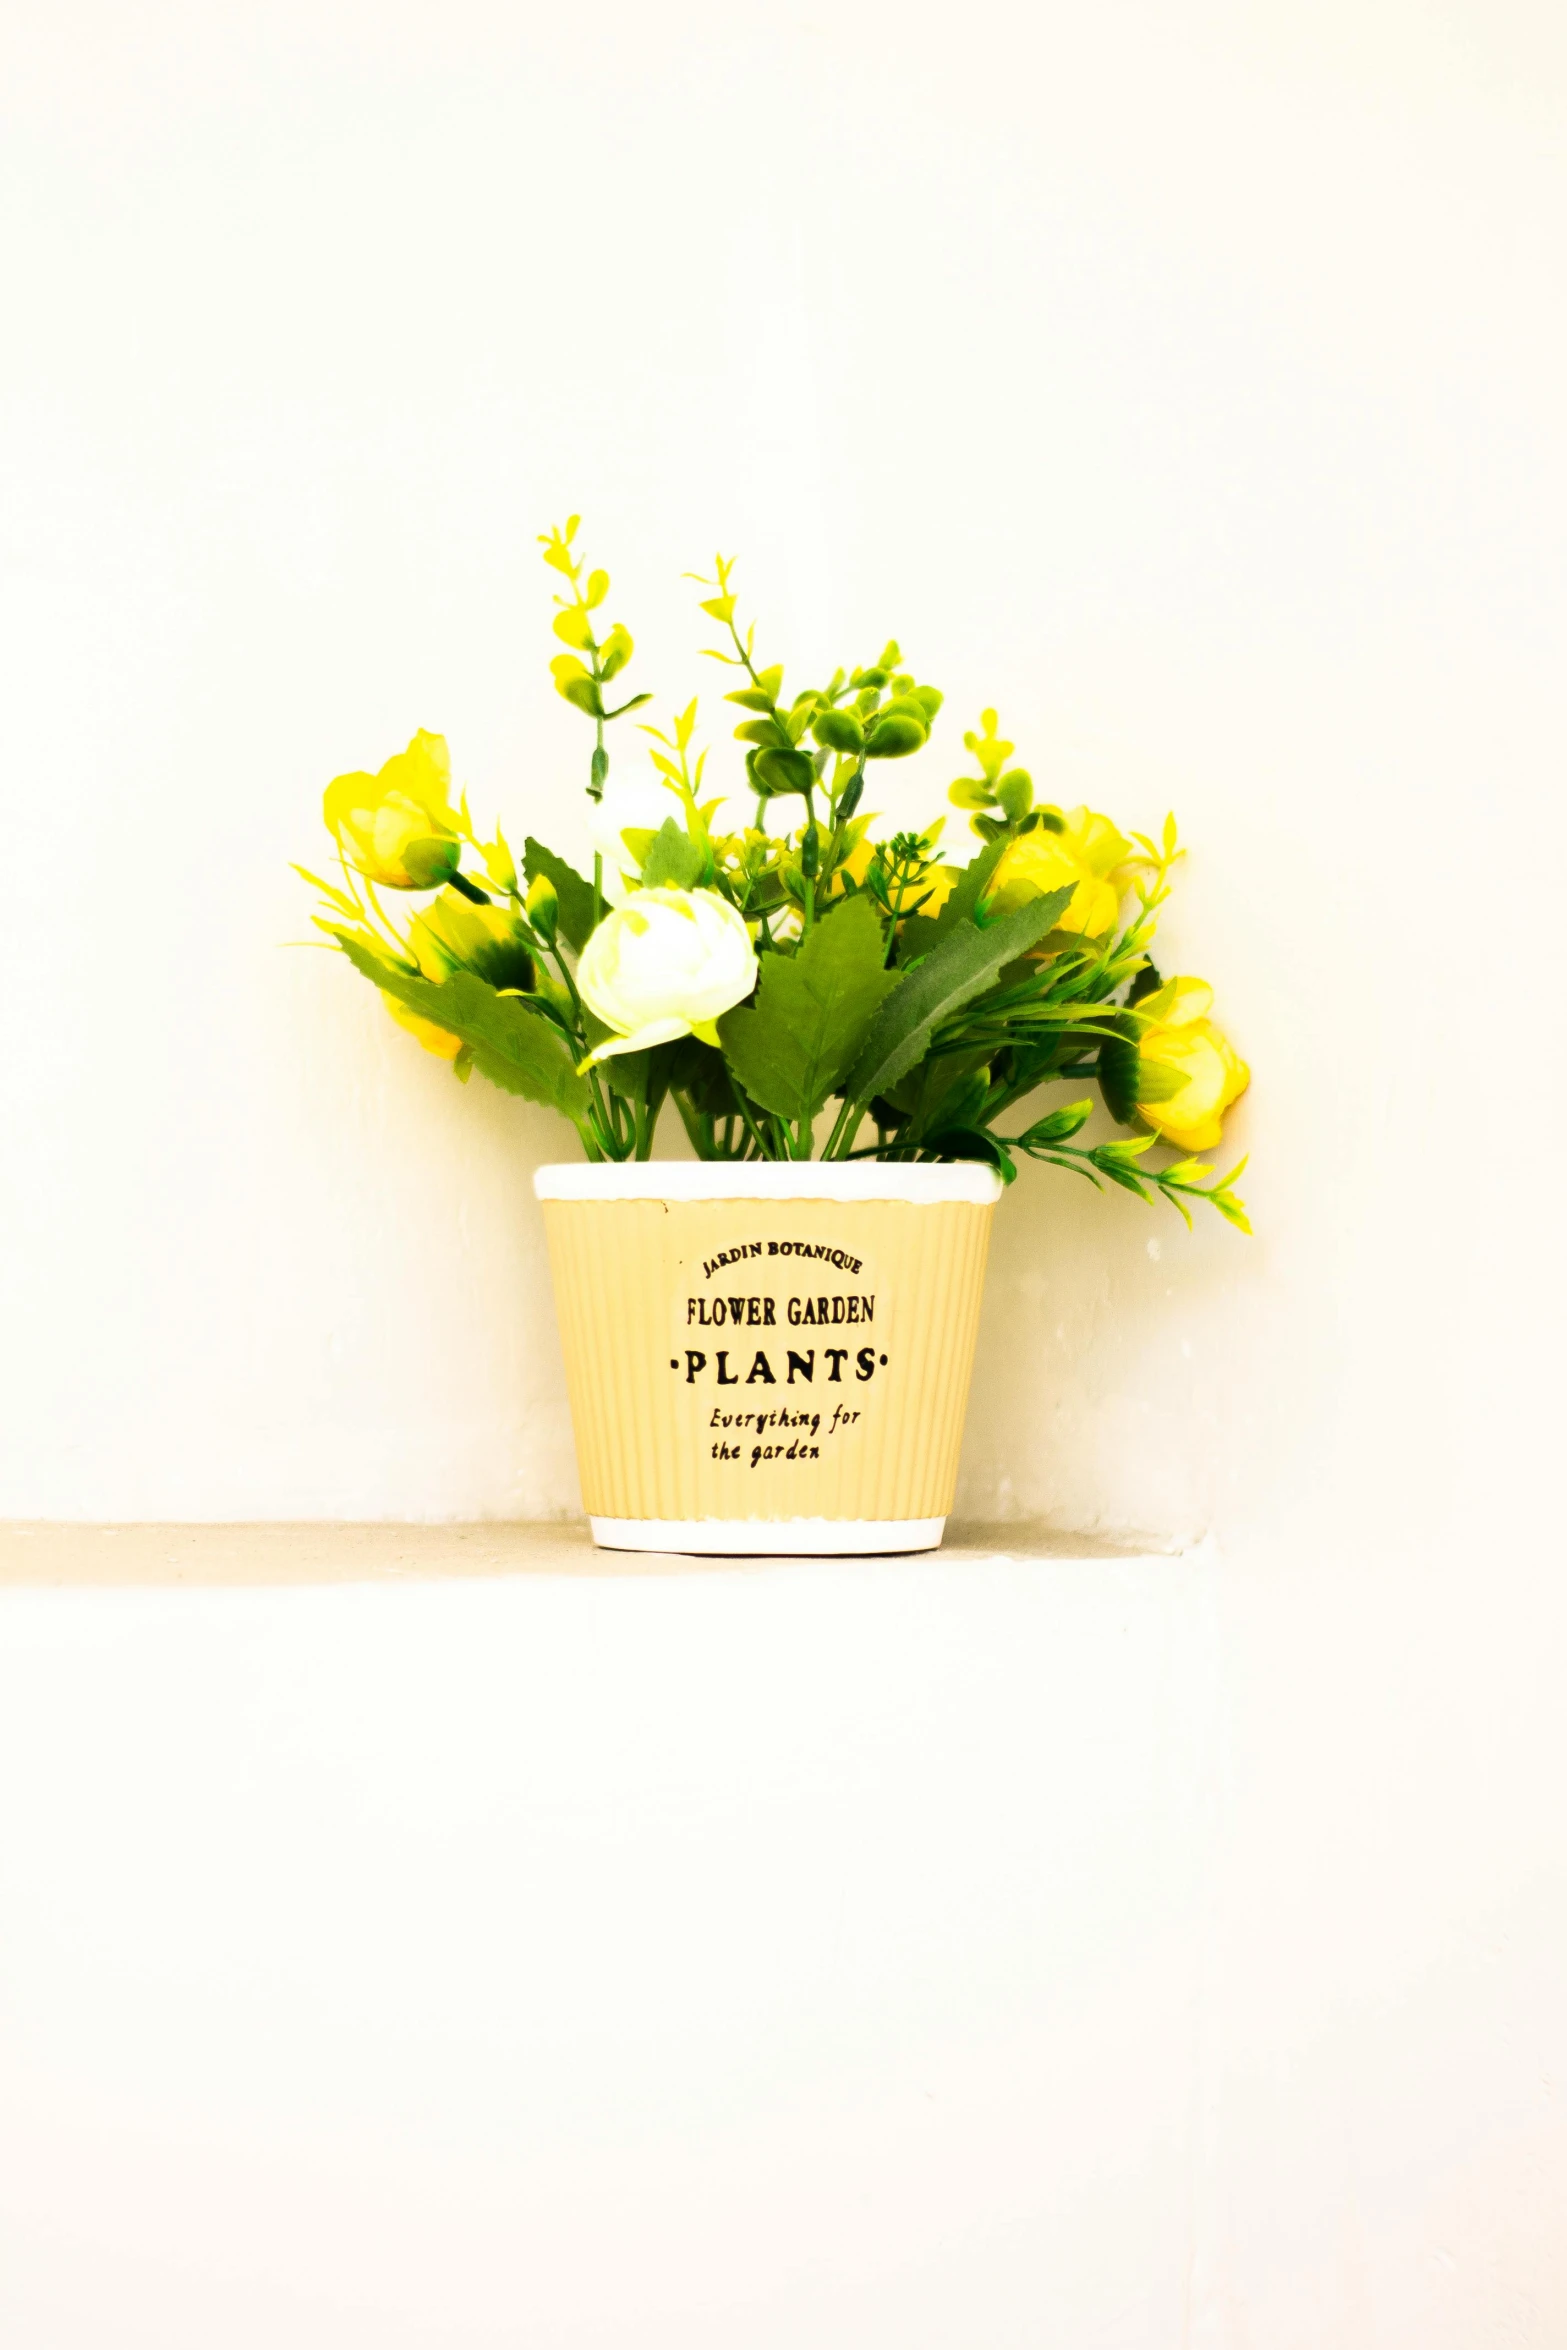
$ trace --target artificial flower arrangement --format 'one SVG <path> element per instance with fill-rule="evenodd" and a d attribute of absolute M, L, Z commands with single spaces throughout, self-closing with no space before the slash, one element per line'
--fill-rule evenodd
<path fill-rule="evenodd" d="M 702 1161 L 982 1162 L 1010 1182 L 1023 1155 L 1179 1208 L 1201 1199 L 1247 1231 L 1235 1179 L 1204 1162 L 1249 1074 L 1210 1015 L 1212 989 L 1192 976 L 1161 977 L 1150 951 L 1179 850 L 1173 818 L 1155 841 L 1088 809 L 1042 804 L 991 709 L 962 738 L 973 767 L 949 787 L 978 841 L 965 864 L 944 860 L 941 822 L 876 835 L 866 790 L 927 748 L 944 697 L 905 668 L 899 646 L 786 697 L 782 666 L 758 661 L 754 626 L 740 626 L 732 563 L 720 557 L 699 606 L 723 640 L 707 656 L 732 669 L 751 823 L 720 828 L 725 798 L 707 793 L 695 702 L 649 736 L 651 772 L 629 785 L 610 776 L 607 728 L 650 702 L 646 692 L 615 699 L 634 652 L 627 628 L 601 619 L 610 581 L 577 552 L 578 517 L 540 541 L 556 579 L 554 687 L 592 726 L 587 785 L 595 850 L 591 880 L 530 835 L 518 860 L 501 830 L 479 837 L 440 736 L 421 731 L 377 772 L 338 776 L 323 806 L 342 869 L 342 886 L 305 874 L 322 896 L 317 922 L 427 1050 L 568 1118 L 590 1162 L 647 1161 L 670 1102 Z M 1093 1110 L 1083 1093 L 1030 1118 L 1023 1106 L 1045 1086 L 1092 1084 L 1127 1136 L 1095 1144 L 1077 1141 Z M 391 920 L 382 892 L 423 901 L 404 927 Z"/>

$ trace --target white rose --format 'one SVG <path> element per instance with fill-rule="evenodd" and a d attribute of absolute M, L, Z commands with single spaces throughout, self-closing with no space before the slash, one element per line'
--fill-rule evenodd
<path fill-rule="evenodd" d="M 757 975 L 757 957 L 744 919 L 728 901 L 713 891 L 654 888 L 634 891 L 620 908 L 608 914 L 589 938 L 578 967 L 577 984 L 586 1003 L 616 1034 L 589 1057 L 594 1061 L 669 1041 L 689 1033 L 717 1046 L 716 1018 L 750 994 Z"/>
<path fill-rule="evenodd" d="M 620 906 L 636 886 L 641 864 L 623 838 L 626 829 L 657 832 L 669 817 L 685 823 L 680 803 L 665 785 L 650 775 L 608 781 L 601 799 L 590 806 L 588 828 L 592 847 L 603 862 L 603 897 L 610 906 Z"/>

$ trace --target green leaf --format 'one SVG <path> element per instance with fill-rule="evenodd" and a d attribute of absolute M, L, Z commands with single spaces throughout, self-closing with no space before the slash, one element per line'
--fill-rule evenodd
<path fill-rule="evenodd" d="M 655 1117 L 667 1094 L 678 1047 L 667 1044 L 632 1053 L 613 1055 L 600 1064 L 601 1075 L 609 1090 L 640 1109 L 651 1109 Z"/>
<path fill-rule="evenodd" d="M 1029 1148 L 1066 1141 L 1082 1129 L 1092 1114 L 1092 1101 L 1084 1100 L 1063 1107 L 1040 1119 L 1018 1138 L 1021 1145 Z"/>
<path fill-rule="evenodd" d="M 1170 1064 L 1140 1056 L 1137 1083 L 1137 1097 L 1140 1107 L 1172 1099 L 1183 1091 L 1189 1081 L 1189 1074 Z"/>
<path fill-rule="evenodd" d="M 904 711 L 891 711 L 878 718 L 872 725 L 865 742 L 865 755 L 869 760 L 907 756 L 921 749 L 928 738 L 928 730 L 919 720 Z"/>
<path fill-rule="evenodd" d="M 720 1118 L 738 1115 L 739 1105 L 729 1070 L 721 1052 L 695 1037 L 687 1037 L 677 1041 L 673 1048 L 671 1084 L 675 1090 L 684 1094 L 699 1114 Z"/>
<path fill-rule="evenodd" d="M 440 984 L 427 981 L 373 954 L 347 933 L 338 933 L 338 943 L 352 962 L 375 986 L 460 1039 L 480 1073 L 505 1090 L 553 1108 L 579 1124 L 587 1117 L 590 1097 L 586 1081 L 578 1075 L 569 1044 L 551 1020 L 518 995 L 502 994 L 470 972 L 459 971 Z"/>
<path fill-rule="evenodd" d="M 926 1054 L 935 1026 L 990 984 L 998 972 L 1042 938 L 1071 898 L 1070 888 L 1048 893 L 981 928 L 971 919 L 952 928 L 915 969 L 905 972 L 876 1017 L 846 1086 L 851 1098 L 864 1102 L 885 1091 Z"/>
<path fill-rule="evenodd" d="M 1101 1174 L 1147 1203 L 1152 1201 L 1137 1164 L 1139 1157 L 1152 1146 L 1152 1136 L 1130 1141 L 1116 1141 L 1097 1146 L 1085 1155 Z"/>
<path fill-rule="evenodd" d="M 995 803 L 991 788 L 982 778 L 960 777 L 949 786 L 949 802 L 958 808 L 969 812 L 991 808 Z"/>
<path fill-rule="evenodd" d="M 597 685 L 580 659 L 573 654 L 563 654 L 552 659 L 549 665 L 557 690 L 565 698 L 591 715 L 598 716 L 603 712 Z"/>
<path fill-rule="evenodd" d="M 936 918 L 915 914 L 900 924 L 900 961 L 908 962 L 915 955 L 927 955 L 942 939 L 963 924 L 973 923 L 980 900 L 1005 849 L 1005 841 L 998 841 L 985 848 L 963 870 Z"/>
<path fill-rule="evenodd" d="M 991 1047 L 929 1057 L 910 1070 L 890 1088 L 885 1098 L 894 1109 L 906 1113 L 915 1124 L 940 1127 L 967 1123 L 968 1112 L 961 1114 L 954 1104 L 977 1076 L 980 1081 L 980 1100 L 988 1089 L 987 1071 L 991 1056 Z"/>
<path fill-rule="evenodd" d="M 704 851 L 672 817 L 667 818 L 653 839 L 642 864 L 640 885 L 646 888 L 671 887 L 690 890 L 698 885 L 707 863 Z"/>
<path fill-rule="evenodd" d="M 554 632 L 563 642 L 578 652 L 585 650 L 591 640 L 592 630 L 586 611 L 581 607 L 573 605 L 558 611 L 552 625 Z"/>
<path fill-rule="evenodd" d="M 1148 1105 L 1175 1098 L 1188 1082 L 1187 1073 L 1171 1065 L 1142 1056 L 1139 1039 L 1143 1024 L 1127 1013 L 1111 1011 L 1100 1016 L 1113 1033 L 1100 1039 L 1098 1081 L 1108 1109 L 1120 1124 L 1134 1123 L 1139 1105 Z"/>
<path fill-rule="evenodd" d="M 867 899 L 856 895 L 815 924 L 793 956 L 764 955 L 754 1004 L 729 1012 L 718 1029 L 732 1074 L 757 1102 L 791 1121 L 813 1118 L 852 1062 L 881 1003 L 903 982 L 883 967 L 885 944 L 881 925 Z"/>
<path fill-rule="evenodd" d="M 1244 1209 L 1244 1203 L 1225 1188 L 1220 1188 L 1204 1194 L 1214 1208 L 1233 1226 L 1249 1237 L 1252 1233 L 1252 1228 Z"/>
<path fill-rule="evenodd" d="M 605 682 L 612 680 L 629 662 L 633 655 L 634 647 L 630 634 L 620 623 L 613 626 L 600 651 L 600 675 Z"/>
<path fill-rule="evenodd" d="M 1110 1180 L 1131 1193 L 1146 1204 L 1152 1204 L 1150 1192 L 1133 1171 L 1113 1166 L 1100 1166 L 1100 1171 Z"/>
<path fill-rule="evenodd" d="M 353 899 L 338 888 L 295 862 L 290 868 L 313 886 L 335 907 L 357 923 L 360 917 L 360 909 Z"/>
<path fill-rule="evenodd" d="M 551 882 L 556 892 L 558 907 L 557 926 L 560 934 L 573 949 L 580 953 L 593 927 L 593 893 L 590 886 L 569 864 L 531 836 L 524 843 L 524 874 L 530 884 L 542 874 Z"/>
<path fill-rule="evenodd" d="M 1033 787 L 1031 778 L 1026 770 L 1017 768 L 1008 771 L 1001 776 L 995 786 L 995 799 L 1009 819 L 1016 823 L 1030 811 L 1033 799 Z"/>
<path fill-rule="evenodd" d="M 924 1122 L 932 1128 L 962 1130 L 977 1126 L 990 1090 L 990 1077 L 988 1061 L 964 1069 L 968 1056 L 954 1057 L 960 1073 L 948 1086 L 944 1096 L 936 1098 L 932 1108 L 926 1112 Z"/>
<path fill-rule="evenodd" d="M 1101 1038 L 1098 1059 L 1098 1074 L 1101 1093 L 1111 1116 L 1122 1124 L 1131 1124 L 1135 1120 L 1139 1074 L 1138 1023 L 1124 1015 L 1108 1011 L 1104 1016 L 1106 1024 L 1114 1032 Z"/>
<path fill-rule="evenodd" d="M 1015 1180 L 1016 1168 L 1004 1139 L 980 1129 L 956 1125 L 923 1140 L 921 1147 L 925 1153 L 946 1160 L 975 1161 L 993 1166 L 1001 1175 L 1005 1184 Z"/>
<path fill-rule="evenodd" d="M 748 763 L 755 787 L 770 796 L 810 792 L 817 780 L 813 761 L 803 753 L 792 749 L 762 748 L 751 754 Z"/>
<path fill-rule="evenodd" d="M 845 755 L 856 756 L 864 745 L 864 731 L 859 719 L 852 711 L 827 708 L 818 708 L 812 721 L 812 730 L 818 743 L 824 747 Z"/>

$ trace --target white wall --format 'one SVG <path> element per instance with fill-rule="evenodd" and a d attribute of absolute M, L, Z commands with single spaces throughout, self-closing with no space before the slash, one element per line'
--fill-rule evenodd
<path fill-rule="evenodd" d="M 1033 1172 L 1003 1208 L 960 1506 L 1174 1539 L 1317 1519 L 1486 1517 L 1541 1443 L 1540 1371 L 1524 1327 L 1555 1218 L 1553 1180 L 1513 1147 L 1561 1131 L 1529 992 L 1554 985 L 1548 824 L 1561 774 L 1562 23 L 1545 7 L 718 8 L 186 7 L 13 9 L 4 60 L 7 797 L 4 1512 L 125 1517 L 565 1513 L 577 1499 L 529 1172 L 563 1140 L 542 1114 L 449 1081 L 327 956 L 290 951 L 308 910 L 286 860 L 316 856 L 323 781 L 441 727 L 479 807 L 562 837 L 574 827 L 584 730 L 549 690 L 540 526 L 579 506 L 661 695 L 712 687 L 682 569 L 736 548 L 769 646 L 808 670 L 894 631 L 951 702 L 925 769 L 888 777 L 889 807 L 939 799 L 970 714 L 993 698 L 1045 784 L 1148 826 L 1174 804 L 1191 843 L 1168 952 L 1210 976 L 1257 1083 L 1233 1125 L 1259 1233 L 1252 1245 Z"/>
<path fill-rule="evenodd" d="M 531 1169 L 563 1146 L 548 1121 L 421 1057 L 341 964 L 299 950 L 323 782 L 438 726 L 481 810 L 569 838 L 583 733 L 549 689 L 539 527 L 580 507 L 661 695 L 708 683 L 682 569 L 733 548 L 773 648 L 804 672 L 896 633 L 951 700 L 926 773 L 938 796 L 966 715 L 995 700 L 1041 781 L 1145 827 L 1176 806 L 1190 843 L 1168 961 L 1207 974 L 1257 1082 L 1232 1124 L 1259 1236 L 1180 1224 L 1033 1170 L 1001 1208 L 960 1500 L 965 1513 L 1219 1546 L 1143 1569 L 921 1568 L 370 1593 L 10 1596 L 0 1639 L 0 2229 L 11 2332 L 33 2344 L 510 2341 L 521 2309 L 541 2343 L 1081 2344 L 1084 2350 L 1557 2350 L 1567 2318 L 1562 2239 L 1563 1623 L 1555 1548 L 1562 1129 L 1556 935 L 1567 503 L 1563 15 L 1542 0 L 824 5 L 505 6 L 429 0 L 13 5 L 0 18 L 5 914 L 0 920 L 0 1518 L 530 1517 L 577 1507 Z"/>

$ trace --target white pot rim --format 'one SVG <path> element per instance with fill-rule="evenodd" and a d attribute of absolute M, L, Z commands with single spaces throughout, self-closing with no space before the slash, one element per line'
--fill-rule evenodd
<path fill-rule="evenodd" d="M 915 1205 L 965 1204 L 991 1207 L 1004 1189 L 998 1172 L 978 1162 L 919 1164 L 877 1161 L 726 1162 L 657 1160 L 616 1165 L 585 1162 L 543 1165 L 534 1174 L 534 1193 L 540 1201 L 664 1200 L 679 1203 L 714 1200 L 871 1202 L 886 1201 Z"/>

